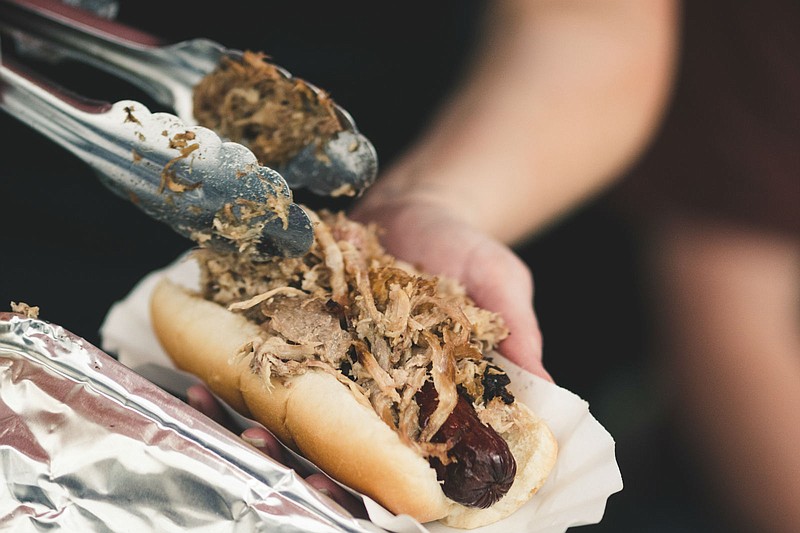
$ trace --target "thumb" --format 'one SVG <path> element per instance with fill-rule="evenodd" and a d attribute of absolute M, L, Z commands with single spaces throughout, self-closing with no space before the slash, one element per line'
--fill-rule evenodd
<path fill-rule="evenodd" d="M 509 331 L 509 335 L 498 347 L 503 355 L 522 368 L 540 377 L 552 382 L 552 378 L 542 364 L 542 336 L 533 306 L 533 279 L 530 270 L 510 249 L 500 245 L 485 245 L 475 248 L 466 264 L 477 266 L 491 264 L 491 270 L 466 267 L 462 277 L 468 292 L 477 305 L 501 315 Z"/>

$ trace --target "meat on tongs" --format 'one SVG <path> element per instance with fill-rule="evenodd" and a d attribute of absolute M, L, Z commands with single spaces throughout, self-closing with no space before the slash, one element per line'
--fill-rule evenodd
<path fill-rule="evenodd" d="M 321 90 L 267 61 L 259 54 L 228 49 L 218 43 L 202 38 L 166 45 L 141 31 L 54 0 L 0 0 L 0 32 L 16 42 L 34 42 L 63 56 L 103 69 L 141 88 L 156 101 L 176 113 L 152 112 L 140 102 L 128 100 L 102 104 L 71 94 L 25 69 L 5 54 L 0 65 L 0 107 L 86 161 L 109 188 L 186 237 L 213 247 L 251 251 L 256 257 L 303 255 L 313 241 L 312 226 L 303 209 L 293 202 L 292 188 L 305 188 L 322 195 L 357 195 L 375 180 L 378 158 L 371 143 L 358 131 L 352 118 Z"/>

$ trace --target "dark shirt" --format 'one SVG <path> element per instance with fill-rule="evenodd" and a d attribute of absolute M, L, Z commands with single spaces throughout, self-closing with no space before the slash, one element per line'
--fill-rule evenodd
<path fill-rule="evenodd" d="M 679 71 L 673 99 L 662 127 L 650 150 L 620 187 L 625 206 L 641 218 L 676 213 L 720 219 L 764 230 L 800 236 L 800 3 L 790 0 L 755 2 L 685 2 Z"/>

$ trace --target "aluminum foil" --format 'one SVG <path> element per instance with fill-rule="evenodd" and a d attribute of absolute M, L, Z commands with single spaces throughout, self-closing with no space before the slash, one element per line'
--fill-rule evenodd
<path fill-rule="evenodd" d="M 0 530 L 35 531 L 54 529 L 89 532 L 98 531 L 170 532 L 174 531 L 367 532 L 384 531 L 355 518 L 304 482 L 295 472 L 261 454 L 234 435 L 79 337 L 56 325 L 10 313 L 0 313 L 0 478 Z"/>

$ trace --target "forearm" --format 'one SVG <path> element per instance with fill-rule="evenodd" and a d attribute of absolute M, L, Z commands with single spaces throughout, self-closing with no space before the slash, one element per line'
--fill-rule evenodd
<path fill-rule="evenodd" d="M 554 2 L 507 0 L 495 4 L 483 47 L 468 75 L 426 133 L 402 159 L 381 178 L 364 200 L 367 206 L 400 200 L 437 202 L 468 224 L 510 243 L 541 227 L 612 181 L 640 150 L 655 126 L 667 94 L 673 65 L 675 13 L 671 2 L 608 1 Z"/>

